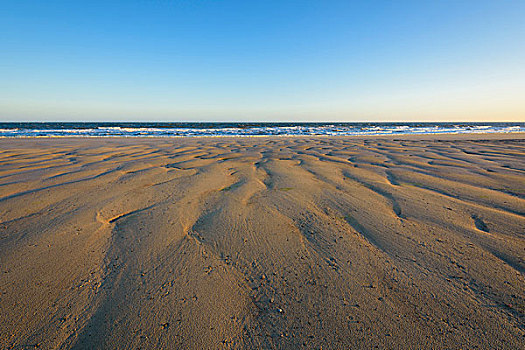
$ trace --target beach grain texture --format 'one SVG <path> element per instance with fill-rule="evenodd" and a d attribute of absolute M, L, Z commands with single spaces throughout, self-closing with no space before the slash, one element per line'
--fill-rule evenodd
<path fill-rule="evenodd" d="M 312 137 L 212 138 L 2 139 L 0 147 L 0 349 L 259 349 L 525 349 L 525 138 L 522 134 L 413 137 Z"/>

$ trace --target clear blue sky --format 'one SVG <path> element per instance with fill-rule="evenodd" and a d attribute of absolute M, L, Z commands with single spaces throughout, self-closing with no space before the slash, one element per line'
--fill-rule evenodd
<path fill-rule="evenodd" d="M 0 0 L 0 120 L 68 120 L 265 121 L 329 120 L 334 121 L 494 120 L 525 121 L 525 1 L 331 1 L 327 0 L 309 1 L 143 0 L 137 1 L 47 1 Z"/>

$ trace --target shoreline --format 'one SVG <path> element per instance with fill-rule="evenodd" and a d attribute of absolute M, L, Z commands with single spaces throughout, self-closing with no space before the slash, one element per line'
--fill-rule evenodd
<path fill-rule="evenodd" d="M 470 132 L 466 133 L 422 133 L 400 134 L 385 134 L 363 135 L 210 135 L 208 136 L 204 135 L 190 136 L 186 135 L 182 136 L 126 136 L 122 135 L 94 136 L 73 136 L 67 135 L 55 136 L 6 136 L 0 137 L 0 140 L 10 140 L 43 139 L 69 139 L 73 140 L 92 139 L 142 139 L 147 140 L 186 139 L 218 139 L 222 138 L 233 139 L 268 138 L 284 139 L 289 138 L 295 139 L 298 138 L 346 138 L 350 139 L 354 138 L 361 139 L 370 138 L 375 139 L 379 138 L 390 139 L 404 139 L 408 137 L 409 139 L 420 138 L 423 140 L 439 138 L 450 139 L 467 139 L 471 137 L 478 138 L 482 137 L 488 139 L 525 139 L 525 132 Z"/>

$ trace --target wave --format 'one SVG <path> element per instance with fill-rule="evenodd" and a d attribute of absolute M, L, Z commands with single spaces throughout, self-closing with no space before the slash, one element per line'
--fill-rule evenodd
<path fill-rule="evenodd" d="M 450 133 L 454 134 L 471 133 L 506 133 L 525 132 L 525 123 L 381 123 L 0 123 L 0 137 L 154 137 L 172 137 L 221 136 L 320 136 L 324 135 L 333 136 L 382 135 L 431 134 L 439 134 Z"/>

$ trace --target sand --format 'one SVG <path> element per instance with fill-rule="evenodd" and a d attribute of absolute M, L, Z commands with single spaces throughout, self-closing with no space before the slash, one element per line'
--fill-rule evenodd
<path fill-rule="evenodd" d="M 410 349 L 460 348 L 523 349 L 525 342 L 525 138 L 523 134 L 414 137 L 221 138 L 109 139 L 0 139 L 0 349 L 42 348 L 47 349 L 170 348 L 191 349 L 254 348 L 277 349 L 347 349 L 351 348 Z"/>

